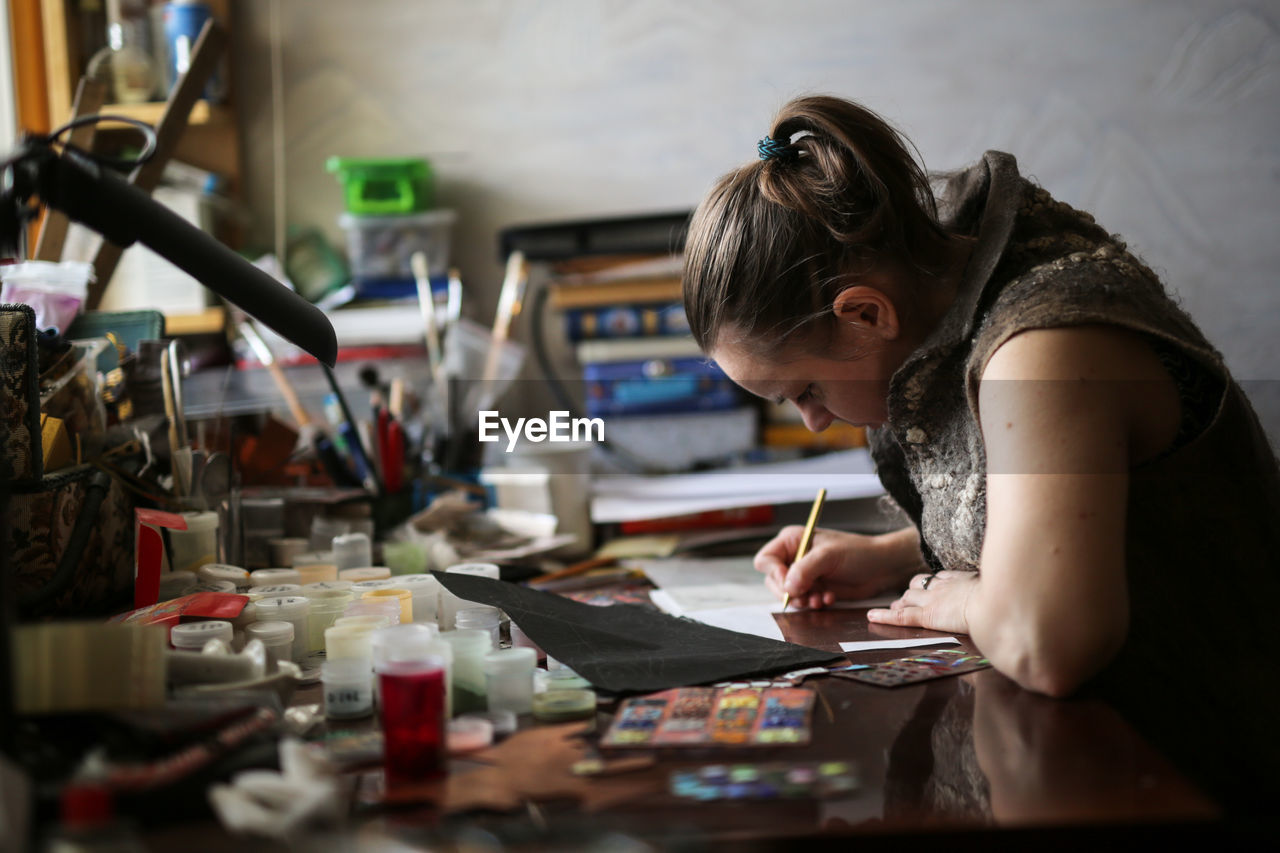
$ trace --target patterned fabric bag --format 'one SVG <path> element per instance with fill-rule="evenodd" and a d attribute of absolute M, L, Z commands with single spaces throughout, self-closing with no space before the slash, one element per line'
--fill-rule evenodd
<path fill-rule="evenodd" d="M 0 527 L 0 547 L 5 551 L 21 618 L 103 615 L 129 603 L 133 561 L 132 496 L 116 479 L 91 465 L 81 465 L 44 476 L 39 426 L 40 404 L 34 312 L 27 305 L 0 305 L 0 483 L 8 493 L 4 522 Z"/>

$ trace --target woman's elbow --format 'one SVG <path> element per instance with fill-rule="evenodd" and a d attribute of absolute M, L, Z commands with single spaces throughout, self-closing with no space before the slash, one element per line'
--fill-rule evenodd
<path fill-rule="evenodd" d="M 1124 632 L 1108 632 L 1107 636 L 1092 636 L 1081 642 L 1052 641 L 1040 645 L 1033 654 L 1023 655 L 1011 677 L 1023 688 L 1055 698 L 1066 698 L 1077 692 L 1103 669 L 1118 653 L 1124 641 Z"/>

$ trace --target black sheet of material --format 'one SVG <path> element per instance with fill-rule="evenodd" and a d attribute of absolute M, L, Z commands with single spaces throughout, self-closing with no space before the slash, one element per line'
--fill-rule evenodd
<path fill-rule="evenodd" d="M 435 572 L 436 577 L 451 592 L 464 600 L 500 607 L 544 652 L 577 672 L 599 690 L 615 693 L 640 693 L 776 673 L 817 665 L 843 657 L 836 653 L 726 630 L 632 605 L 590 606 L 552 593 L 473 575 Z"/>

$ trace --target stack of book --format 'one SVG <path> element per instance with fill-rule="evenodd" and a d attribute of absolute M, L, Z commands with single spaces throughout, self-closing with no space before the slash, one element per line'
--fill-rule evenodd
<path fill-rule="evenodd" d="M 603 419 L 609 442 L 660 470 L 683 470 L 750 450 L 757 444 L 757 412 L 746 403 L 739 388 L 712 362 L 704 356 L 689 333 L 681 299 L 680 256 L 593 258 L 559 264 L 549 285 L 550 306 L 560 312 L 567 341 L 572 345 L 582 376 L 586 416 Z"/>

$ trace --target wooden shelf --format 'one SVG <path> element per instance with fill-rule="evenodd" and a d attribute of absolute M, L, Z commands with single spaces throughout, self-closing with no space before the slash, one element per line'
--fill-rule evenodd
<path fill-rule="evenodd" d="M 165 102 L 147 102 L 130 104 L 105 104 L 99 112 L 106 114 L 118 115 L 138 120 L 154 126 L 159 122 L 166 106 Z M 201 99 L 194 106 L 189 114 L 188 126 L 197 126 L 230 125 L 233 119 L 229 108 L 222 105 L 215 105 Z M 100 129 L 110 130 L 111 125 L 103 125 Z"/>
<path fill-rule="evenodd" d="M 197 314 L 165 315 L 165 331 L 167 336 L 179 336 L 205 334 L 215 334 L 223 331 L 226 324 L 226 313 L 223 307 L 211 307 Z"/>

